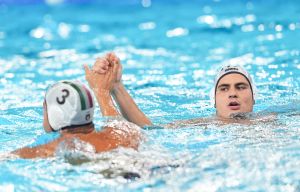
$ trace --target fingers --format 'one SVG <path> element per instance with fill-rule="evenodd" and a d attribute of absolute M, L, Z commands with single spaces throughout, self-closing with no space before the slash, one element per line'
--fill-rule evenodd
<path fill-rule="evenodd" d="M 87 64 L 85 64 L 83 65 L 85 73 L 85 78 L 90 85 L 91 76 L 91 72 L 92 72 Z"/>
<path fill-rule="evenodd" d="M 112 69 L 113 71 L 112 75 L 115 82 L 120 82 L 122 77 L 122 66 L 120 62 L 120 60 L 116 55 L 115 53 L 111 52 L 109 53 L 107 53 L 106 56 L 105 56 L 112 66 L 114 68 Z"/>
<path fill-rule="evenodd" d="M 116 82 L 119 81 L 120 81 L 122 73 L 122 66 L 121 66 L 119 58 L 112 52 L 108 53 L 103 57 L 99 58 L 96 59 L 96 60 L 93 67 L 90 69 L 86 64 L 84 67 L 86 74 L 86 78 L 90 79 L 92 75 L 93 77 L 97 74 L 102 75 L 104 75 L 103 78 L 107 78 L 107 80 Z"/>
<path fill-rule="evenodd" d="M 88 65 L 86 64 L 83 65 L 85 72 L 86 75 L 90 75 L 91 71 Z"/>
<path fill-rule="evenodd" d="M 122 73 L 122 65 L 120 65 L 122 64 L 118 65 L 118 78 L 121 79 Z"/>
<path fill-rule="evenodd" d="M 106 57 L 98 57 L 95 62 L 96 63 L 94 64 L 99 63 L 103 65 L 109 65 L 109 62 L 108 62 Z"/>
<path fill-rule="evenodd" d="M 109 52 L 111 53 L 106 54 L 106 57 L 109 62 L 110 60 L 110 63 L 116 64 L 120 64 L 120 59 L 118 58 L 114 52 Z"/>
<path fill-rule="evenodd" d="M 119 66 L 118 63 L 114 63 L 112 69 L 113 77 L 116 78 L 118 73 Z"/>
<path fill-rule="evenodd" d="M 94 66 L 93 69 L 94 72 L 101 74 L 105 74 L 109 68 L 109 66 L 99 67 L 101 66 Z"/>
<path fill-rule="evenodd" d="M 101 74 L 106 73 L 110 66 L 110 62 L 105 58 L 104 57 L 100 58 L 97 58 L 96 62 L 95 62 L 93 67 L 92 70 L 96 72 Z"/>
<path fill-rule="evenodd" d="M 115 63 L 120 64 L 120 60 L 115 54 L 114 56 L 114 60 L 113 58 L 114 62 Z"/>

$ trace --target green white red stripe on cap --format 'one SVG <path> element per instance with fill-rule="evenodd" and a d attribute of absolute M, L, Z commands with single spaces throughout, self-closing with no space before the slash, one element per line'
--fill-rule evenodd
<path fill-rule="evenodd" d="M 76 90 L 80 97 L 81 109 L 81 110 L 85 110 L 89 108 L 92 108 L 93 106 L 93 101 L 90 91 L 85 87 L 83 86 L 85 85 L 80 85 L 80 86 L 72 82 L 68 81 L 64 81 L 61 83 L 63 83 L 67 84 L 71 86 Z"/>

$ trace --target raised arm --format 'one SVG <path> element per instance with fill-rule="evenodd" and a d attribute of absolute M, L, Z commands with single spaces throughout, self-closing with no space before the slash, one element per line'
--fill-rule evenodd
<path fill-rule="evenodd" d="M 113 86 L 111 90 L 111 93 L 115 100 L 124 118 L 125 118 L 129 121 L 143 127 L 143 126 L 152 125 L 152 123 L 148 117 L 141 111 L 122 83 L 121 81 L 122 71 L 122 66 L 118 57 L 113 53 L 108 53 L 105 57 L 105 59 L 100 59 L 96 61 L 93 68 L 97 73 L 101 73 L 101 74 L 109 72 L 108 70 L 108 66 L 116 66 L 115 80 Z"/>
<path fill-rule="evenodd" d="M 100 107 L 101 112 L 103 116 L 118 116 L 119 114 L 116 108 L 115 107 L 111 97 L 110 92 L 113 86 L 114 81 L 115 81 L 114 77 L 114 73 L 116 73 L 116 67 L 118 66 L 112 66 L 113 68 L 109 70 L 108 70 L 106 74 L 101 74 L 97 73 L 92 70 L 86 65 L 84 66 L 86 78 L 87 82 L 88 81 L 89 85 L 93 91 L 96 98 Z"/>
<path fill-rule="evenodd" d="M 134 123 L 142 127 L 144 126 L 151 125 L 152 125 L 152 122 L 147 117 L 139 108 L 133 99 L 129 94 L 123 84 L 120 81 L 114 88 L 112 92 L 112 94 L 121 111 L 122 115 L 129 121 Z"/>
<path fill-rule="evenodd" d="M 103 130 L 97 133 L 97 137 L 94 141 L 94 145 L 97 152 L 102 151 L 110 150 L 120 146 L 127 147 L 131 147 L 137 149 L 139 142 L 141 138 L 140 128 L 132 123 L 130 123 L 123 119 L 110 119 L 105 125 Z M 117 75 L 117 71 L 119 67 L 117 63 L 107 65 L 107 69 L 106 72 L 101 74 L 94 72 L 94 67 L 92 71 L 86 64 L 85 67 L 86 79 L 94 92 L 100 107 L 103 116 L 118 116 L 119 113 L 113 103 L 112 98 L 110 94 L 114 84 L 116 80 L 115 79 Z M 102 63 L 106 61 L 102 59 Z"/>

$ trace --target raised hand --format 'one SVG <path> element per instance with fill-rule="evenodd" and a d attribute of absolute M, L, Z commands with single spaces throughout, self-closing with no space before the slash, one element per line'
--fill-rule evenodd
<path fill-rule="evenodd" d="M 115 82 L 114 87 L 115 87 L 121 82 L 122 74 L 122 66 L 120 62 L 120 59 L 112 52 L 110 52 L 103 57 L 101 58 L 97 58 L 97 59 L 92 69 L 93 71 L 99 74 L 104 74 L 108 72 L 111 67 L 116 65 L 116 73 L 114 73 L 115 77 Z"/>
<path fill-rule="evenodd" d="M 116 80 L 118 65 L 116 62 L 116 64 L 108 66 L 106 67 L 108 68 L 105 73 L 101 74 L 96 72 L 88 67 L 88 65 L 84 65 L 86 80 L 88 81 L 89 85 L 94 91 L 105 90 L 109 91 L 110 92 L 113 88 L 115 81 L 116 83 Z M 105 59 L 101 60 L 101 63 L 105 63 Z"/>
<path fill-rule="evenodd" d="M 95 95 L 101 110 L 102 116 L 118 116 L 119 114 L 113 103 L 112 99 L 110 94 L 113 88 L 113 86 L 116 80 L 115 80 L 117 69 L 117 64 L 108 68 L 107 72 L 104 74 L 100 74 L 95 72 L 88 67 L 88 65 L 84 65 L 86 79 L 88 82 L 90 87 L 93 91 Z"/>
<path fill-rule="evenodd" d="M 131 96 L 130 96 L 125 87 L 121 82 L 122 72 L 122 66 L 118 57 L 113 53 L 108 53 L 102 58 L 98 58 L 95 63 L 91 71 L 86 65 L 86 78 L 92 88 L 96 94 L 98 102 L 104 106 L 105 104 L 102 98 L 108 98 L 112 95 L 114 99 L 118 105 L 121 112 L 124 118 L 125 118 L 129 121 L 134 123 L 140 126 L 151 125 L 153 124 L 142 111 L 138 107 Z M 107 112 L 102 106 L 101 108 L 102 114 L 108 116 L 113 116 L 111 110 Z M 94 89 L 101 89 L 103 88 L 110 91 L 98 91 Z"/>
<path fill-rule="evenodd" d="M 122 74 L 122 66 L 120 60 L 116 55 L 115 53 L 111 52 L 107 54 L 106 53 L 106 58 L 108 62 L 112 65 L 117 65 L 116 72 L 116 76 L 115 81 L 116 79 L 115 83 L 119 83 L 121 82 Z"/>
<path fill-rule="evenodd" d="M 111 65 L 107 59 L 106 57 L 99 57 L 101 58 L 97 58 L 95 63 L 94 64 L 92 68 L 93 71 L 100 74 L 105 74 L 108 70 Z"/>

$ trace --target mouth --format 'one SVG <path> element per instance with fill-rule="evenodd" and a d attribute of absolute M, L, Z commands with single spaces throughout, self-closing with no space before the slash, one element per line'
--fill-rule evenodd
<path fill-rule="evenodd" d="M 238 102 L 234 101 L 232 103 L 231 101 L 228 105 L 228 107 L 232 110 L 239 110 L 240 108 L 240 104 Z"/>

